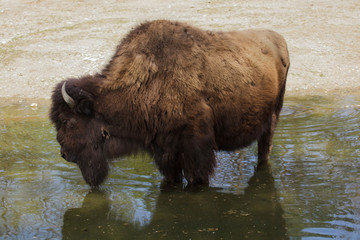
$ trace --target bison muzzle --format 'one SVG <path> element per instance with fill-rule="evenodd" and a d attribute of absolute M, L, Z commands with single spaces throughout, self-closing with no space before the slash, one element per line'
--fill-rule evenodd
<path fill-rule="evenodd" d="M 189 184 L 208 184 L 216 164 L 215 150 L 232 150 L 244 147 L 256 140 L 258 144 L 258 165 L 268 161 L 275 127 L 282 107 L 287 74 L 290 62 L 286 43 L 282 36 L 270 30 L 251 30 L 227 32 L 204 31 L 183 23 L 160 20 L 143 23 L 135 28 L 122 40 L 108 65 L 98 74 L 69 79 L 58 84 L 53 91 L 50 117 L 57 130 L 57 139 L 61 146 L 61 154 L 67 161 L 74 162 L 78 165 L 86 182 L 91 186 L 98 186 L 105 180 L 109 169 L 108 160 L 140 151 L 146 151 L 154 156 L 155 162 L 167 183 L 179 183 L 185 178 Z"/>

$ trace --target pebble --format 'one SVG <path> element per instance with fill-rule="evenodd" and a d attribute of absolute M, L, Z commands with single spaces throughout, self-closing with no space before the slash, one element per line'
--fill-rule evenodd
<path fill-rule="evenodd" d="M 38 104 L 36 103 L 32 103 L 30 106 L 32 110 L 37 110 L 38 106 Z"/>

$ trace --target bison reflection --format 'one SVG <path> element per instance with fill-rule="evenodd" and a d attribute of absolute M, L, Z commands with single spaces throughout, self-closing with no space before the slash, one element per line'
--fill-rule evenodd
<path fill-rule="evenodd" d="M 63 239 L 86 239 L 90 238 L 109 239 L 160 239 L 165 237 L 168 239 L 287 239 L 285 221 L 282 215 L 283 211 L 279 202 L 270 169 L 266 166 L 256 172 L 249 182 L 249 186 L 245 190 L 244 196 L 218 192 L 219 189 L 203 188 L 199 191 L 179 191 L 169 190 L 160 192 L 154 211 L 149 224 L 142 226 L 124 221 L 118 213 L 114 213 L 109 198 L 104 192 L 90 192 L 86 197 L 81 208 L 70 209 L 64 214 Z M 126 209 L 131 213 L 134 209 Z M 123 215 L 129 215 L 125 211 Z"/>
<path fill-rule="evenodd" d="M 258 155 L 259 163 L 266 162 L 269 158 L 273 133 L 282 106 L 289 61 L 287 46 L 281 35 L 268 30 L 250 30 L 235 32 L 214 32 L 204 31 L 182 23 L 159 20 L 142 24 L 133 30 L 122 40 L 109 64 L 99 74 L 68 80 L 58 84 L 52 95 L 51 119 L 57 130 L 57 139 L 61 146 L 61 154 L 67 160 L 78 164 L 87 183 L 93 187 L 102 183 L 108 174 L 108 159 L 132 153 L 138 149 L 146 150 L 152 154 L 159 169 L 168 183 L 179 183 L 185 177 L 189 184 L 207 184 L 216 164 L 214 150 L 232 150 L 246 146 L 254 141 L 258 141 Z"/>

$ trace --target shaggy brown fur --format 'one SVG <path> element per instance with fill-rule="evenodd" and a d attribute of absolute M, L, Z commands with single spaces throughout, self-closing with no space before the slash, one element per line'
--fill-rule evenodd
<path fill-rule="evenodd" d="M 289 66 L 289 57 L 285 40 L 277 33 L 267 30 L 250 30 L 234 32 L 214 32 L 204 31 L 183 23 L 159 20 L 144 23 L 134 29 L 122 40 L 109 64 L 98 75 L 66 80 L 66 92 L 75 100 L 75 107 L 71 108 L 64 100 L 61 91 L 64 82 L 59 83 L 55 89 L 52 97 L 51 120 L 55 123 L 63 157 L 78 164 L 87 183 L 93 186 L 99 185 L 105 178 L 108 172 L 108 164 L 107 160 L 142 149 L 153 154 L 157 165 L 168 183 L 181 182 L 183 175 L 190 184 L 207 184 L 216 164 L 214 150 L 232 150 L 246 146 L 257 139 L 259 163 L 269 160 L 273 133 L 283 102 L 286 78 Z"/>

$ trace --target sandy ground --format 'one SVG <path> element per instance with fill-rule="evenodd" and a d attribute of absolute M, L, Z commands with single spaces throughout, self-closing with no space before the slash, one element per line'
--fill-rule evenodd
<path fill-rule="evenodd" d="M 209 30 L 237 30 L 251 28 L 269 28 L 281 33 L 287 40 L 291 57 L 291 67 L 288 78 L 287 95 L 325 95 L 333 92 L 351 94 L 360 92 L 360 0 L 319 0 L 315 1 L 305 0 L 276 0 L 272 1 L 248 0 L 195 0 L 170 1 L 152 0 L 148 1 L 138 0 L 108 0 L 104 1 L 90 0 L 65 0 L 61 1 L 45 0 L 0 0 L 0 98 L 49 98 L 53 87 L 57 82 L 65 78 L 97 72 L 107 63 L 120 39 L 134 26 L 146 20 L 161 18 L 184 21 Z"/>

